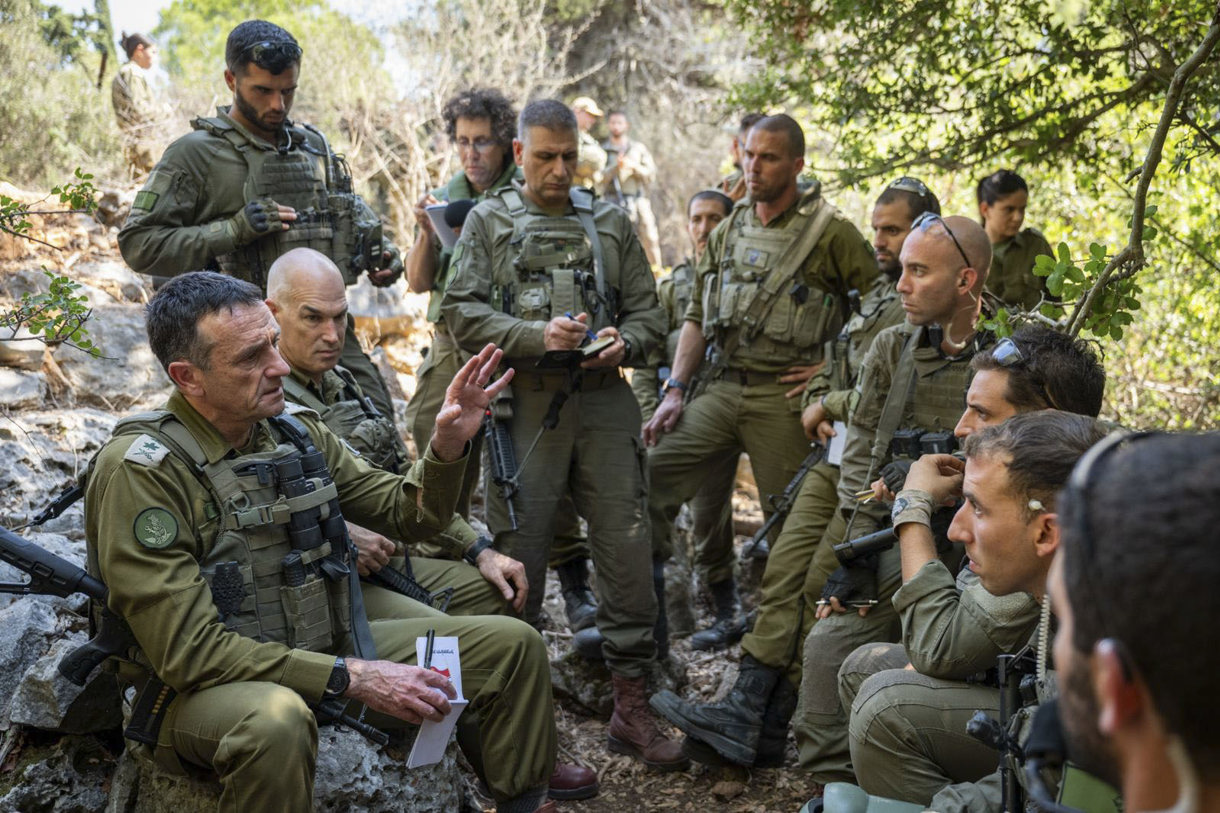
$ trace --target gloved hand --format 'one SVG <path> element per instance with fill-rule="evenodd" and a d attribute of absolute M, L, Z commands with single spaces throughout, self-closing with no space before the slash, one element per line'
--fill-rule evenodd
<path fill-rule="evenodd" d="M 280 206 L 269 197 L 249 202 L 227 222 L 227 229 L 231 232 L 235 246 L 244 246 L 268 234 L 282 230 L 285 226 L 281 218 Z"/>
<path fill-rule="evenodd" d="M 821 598 L 825 601 L 836 599 L 841 606 L 846 607 L 850 604 L 861 605 L 876 601 L 878 596 L 877 577 L 878 556 L 874 553 L 857 559 L 850 565 L 842 565 L 829 576 L 822 590 Z"/>
<path fill-rule="evenodd" d="M 881 476 L 889 490 L 895 494 L 903 489 L 908 474 L 914 461 L 904 458 L 892 461 L 882 468 Z"/>
<path fill-rule="evenodd" d="M 382 243 L 383 250 L 380 259 L 380 267 L 375 270 L 369 269 L 368 274 L 371 283 L 377 287 L 386 287 L 395 283 L 402 275 L 404 268 L 399 249 L 387 240 Z"/>

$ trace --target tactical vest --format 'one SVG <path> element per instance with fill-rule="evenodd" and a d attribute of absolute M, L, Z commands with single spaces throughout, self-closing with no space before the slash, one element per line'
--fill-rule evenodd
<path fill-rule="evenodd" d="M 904 428 L 918 428 L 930 431 L 952 430 L 960 419 L 965 401 L 965 394 L 973 377 L 970 359 L 989 336 L 977 336 L 972 340 L 974 350 L 962 353 L 957 359 L 941 368 L 930 376 L 918 376 L 904 412 Z M 926 328 L 921 327 L 922 339 L 927 336 Z M 919 348 L 925 352 L 930 348 Z"/>
<path fill-rule="evenodd" d="M 286 125 L 284 133 L 289 142 L 287 148 L 273 149 L 251 140 L 248 135 L 221 116 L 193 119 L 192 126 L 228 141 L 244 159 L 249 170 L 243 187 L 244 202 L 269 198 L 296 211 L 297 217 L 287 230 L 276 231 L 216 258 L 221 270 L 265 288 L 267 271 L 276 259 L 294 248 L 313 248 L 330 258 L 339 268 L 347 285 L 354 284 L 362 271 L 380 267 L 382 248 L 381 221 L 362 199 L 353 193 L 351 177 L 343 158 L 332 153 L 326 140 L 314 127 Z"/>
<path fill-rule="evenodd" d="M 571 199 L 578 216 L 553 216 L 529 212 L 516 188 L 509 186 L 494 193 L 506 203 L 513 222 L 513 232 L 510 242 L 511 262 L 493 271 L 492 302 L 504 312 L 527 321 L 546 321 L 566 313 L 589 313 L 589 329 L 596 331 L 614 324 L 617 316 L 617 297 L 606 285 L 604 268 L 600 268 L 601 250 L 600 240 L 592 221 L 592 196 L 584 189 L 571 189 Z"/>
<path fill-rule="evenodd" d="M 235 562 L 241 578 L 241 604 L 223 620 L 229 630 L 262 642 L 275 642 L 310 651 L 333 651 L 351 629 L 350 580 L 335 575 L 334 565 L 350 563 L 347 549 L 335 549 L 323 534 L 314 547 L 303 547 L 312 527 L 321 534 L 329 517 L 327 505 L 337 498 L 337 490 L 322 461 L 321 470 L 305 476 L 300 465 L 315 469 L 320 452 L 302 453 L 280 421 L 291 421 L 308 438 L 304 426 L 290 416 L 275 417 L 268 422 L 280 439 L 275 449 L 209 463 L 194 435 L 167 410 L 126 417 L 115 426 L 114 436 L 146 434 L 165 444 L 178 458 L 188 463 L 212 497 L 206 513 L 217 521 L 216 536 L 200 563 L 200 571 L 215 596 L 218 589 L 236 589 L 236 585 L 215 585 L 222 564 L 230 572 Z M 285 561 L 290 554 L 301 556 L 299 560 Z"/>
<path fill-rule="evenodd" d="M 396 429 L 393 423 L 379 412 L 368 396 L 363 396 L 350 372 L 342 367 L 337 367 L 332 371 L 343 383 L 340 399 L 327 405 L 309 389 L 290 376 L 282 379 L 286 395 L 292 401 L 310 408 L 318 413 L 327 427 L 347 443 L 373 466 L 394 473 L 399 473 L 403 464 L 395 438 Z"/>
<path fill-rule="evenodd" d="M 830 373 L 831 390 L 846 390 L 853 387 L 868 348 L 879 331 L 903 320 L 901 308 L 895 311 L 892 307 L 900 298 L 893 284 L 887 281 L 879 284 L 862 302 L 860 312 L 853 313 L 834 341 L 827 343 L 827 362 Z M 886 316 L 895 317 L 891 322 Z"/>
<path fill-rule="evenodd" d="M 787 251 L 813 223 L 819 208 L 830 204 L 820 199 L 820 186 L 816 185 L 802 196 L 795 212 L 782 227 L 770 228 L 748 224 L 751 207 L 748 198 L 737 205 L 729 216 L 720 264 L 716 274 L 709 276 L 703 288 L 704 336 L 708 342 L 724 347 L 728 336 L 736 331 L 740 337 L 729 364 L 736 366 L 756 362 L 772 367 L 779 363 L 807 362 L 818 354 L 809 352 L 819 347 L 842 327 L 844 309 L 839 292 L 823 287 L 823 282 L 807 279 L 798 271 L 809 255 L 790 256 L 783 266 L 778 265 Z M 764 283 L 770 275 L 793 277 L 766 313 L 761 324 L 751 329 L 744 329 L 752 302 L 761 292 Z"/>

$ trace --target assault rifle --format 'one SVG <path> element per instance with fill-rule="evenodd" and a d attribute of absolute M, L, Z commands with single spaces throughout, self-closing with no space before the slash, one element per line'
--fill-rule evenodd
<path fill-rule="evenodd" d="M 96 635 L 87 642 L 66 655 L 58 665 L 59 672 L 75 685 L 83 686 L 94 669 L 109 657 L 121 655 L 137 643 L 127 624 L 107 607 L 108 590 L 105 584 L 89 575 L 85 570 L 0 526 L 0 559 L 30 576 L 30 581 L 0 583 L 0 592 L 19 595 L 52 595 L 66 598 L 79 591 L 103 607 Z M 176 691 L 152 675 L 136 698 L 130 723 L 123 736 L 155 747 L 160 721 Z M 384 745 L 389 741 L 384 732 L 344 712 L 341 702 L 319 705 L 315 710 L 321 722 L 333 721 L 349 727 L 371 740 Z"/>
<path fill-rule="evenodd" d="M 824 446 L 812 443 L 810 452 L 801 464 L 796 473 L 780 495 L 768 495 L 768 501 L 772 509 L 771 515 L 743 548 L 740 559 L 766 559 L 770 552 L 767 536 L 773 528 L 787 517 L 791 510 L 803 481 L 812 467 L 824 458 L 826 451 Z"/>
<path fill-rule="evenodd" d="M 488 452 L 491 479 L 499 489 L 506 503 L 511 531 L 516 531 L 519 527 L 515 510 L 514 497 L 518 490 L 518 467 L 509 427 L 504 421 L 497 421 L 489 407 L 485 412 L 483 427 L 485 441 Z"/>

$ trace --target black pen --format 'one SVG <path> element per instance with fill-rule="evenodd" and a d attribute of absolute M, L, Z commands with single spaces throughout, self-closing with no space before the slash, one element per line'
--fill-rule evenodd
<path fill-rule="evenodd" d="M 425 656 L 423 664 L 423 669 L 430 669 L 432 661 L 433 655 L 435 636 L 435 629 L 429 629 L 426 635 L 426 647 Z"/>

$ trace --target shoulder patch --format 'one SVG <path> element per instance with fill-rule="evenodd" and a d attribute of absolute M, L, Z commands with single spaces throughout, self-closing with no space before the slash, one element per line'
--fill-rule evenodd
<path fill-rule="evenodd" d="M 137 540 L 144 546 L 151 549 L 161 549 L 167 547 L 176 537 L 178 530 L 178 524 L 173 515 L 165 509 L 158 507 L 151 507 L 144 510 L 137 516 L 133 524 L 133 533 Z"/>
<path fill-rule="evenodd" d="M 133 462 L 148 467 L 158 466 L 169 452 L 169 448 L 148 434 L 141 434 L 132 443 L 124 457 L 125 461 Z"/>
<path fill-rule="evenodd" d="M 146 189 L 138 192 L 132 204 L 132 208 L 141 210 L 150 211 L 154 208 L 159 197 L 160 196 L 156 193 Z"/>

